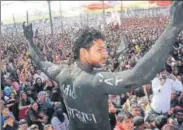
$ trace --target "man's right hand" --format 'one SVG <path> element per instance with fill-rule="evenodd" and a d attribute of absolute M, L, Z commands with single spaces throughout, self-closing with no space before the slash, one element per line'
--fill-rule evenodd
<path fill-rule="evenodd" d="M 23 22 L 22 28 L 23 26 L 23 31 L 24 35 L 27 40 L 32 40 L 33 37 L 32 24 L 25 26 L 25 22 Z"/>
<path fill-rule="evenodd" d="M 175 1 L 174 1 L 170 9 L 170 16 L 171 14 L 170 19 L 170 24 L 174 26 L 172 27 L 175 27 L 179 29 L 182 29 L 183 27 L 183 1 L 179 1 L 177 0 Z"/>

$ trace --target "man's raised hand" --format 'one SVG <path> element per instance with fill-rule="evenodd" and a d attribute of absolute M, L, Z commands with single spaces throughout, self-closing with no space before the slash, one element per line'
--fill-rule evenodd
<path fill-rule="evenodd" d="M 174 26 L 172 27 L 177 27 L 175 28 L 182 30 L 183 28 L 183 1 L 175 0 L 177 1 L 174 1 L 170 9 L 170 24 Z"/>
<path fill-rule="evenodd" d="M 32 40 L 33 37 L 32 24 L 30 24 L 26 26 L 25 27 L 25 22 L 23 22 L 22 28 L 23 26 L 23 31 L 24 35 L 27 40 Z"/>

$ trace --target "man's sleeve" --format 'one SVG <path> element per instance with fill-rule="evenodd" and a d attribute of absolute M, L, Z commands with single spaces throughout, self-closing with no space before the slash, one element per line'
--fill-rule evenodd
<path fill-rule="evenodd" d="M 105 72 L 101 72 L 97 73 L 94 79 L 96 86 L 99 86 L 104 93 L 105 94 L 120 94 L 128 92 L 133 89 L 140 87 L 145 84 L 140 83 L 140 82 L 145 79 L 141 79 L 144 78 L 140 76 L 138 77 L 133 77 L 135 76 L 132 71 L 133 70 L 126 70 L 128 71 L 116 72 L 118 73 Z M 149 83 L 149 81 L 143 81 L 143 83 Z"/>
<path fill-rule="evenodd" d="M 106 72 L 101 72 L 97 73 L 93 80 L 94 84 L 95 85 L 100 88 L 103 88 L 101 89 L 104 94 L 121 94 L 127 92 L 128 92 L 136 85 L 132 85 L 132 81 L 131 83 L 129 78 L 128 78 L 131 72 L 131 70 L 129 70 L 125 71 L 116 73 Z"/>
<path fill-rule="evenodd" d="M 179 29 L 169 24 L 156 42 L 151 48 L 138 62 L 133 69 L 130 70 L 126 72 L 121 72 L 113 73 L 107 72 L 101 73 L 97 73 L 94 79 L 95 82 L 99 84 L 96 85 L 99 86 L 103 88 L 104 89 L 104 93 L 109 94 L 121 94 L 141 86 L 148 83 L 155 77 L 158 72 L 160 72 L 163 67 L 167 56 L 172 49 L 172 47 L 181 31 L 181 29 Z"/>
<path fill-rule="evenodd" d="M 48 61 L 44 61 L 40 62 L 40 67 L 42 70 L 50 79 L 55 80 L 56 80 L 57 75 L 62 71 L 65 65 L 61 64 L 62 65 L 56 65 Z"/>

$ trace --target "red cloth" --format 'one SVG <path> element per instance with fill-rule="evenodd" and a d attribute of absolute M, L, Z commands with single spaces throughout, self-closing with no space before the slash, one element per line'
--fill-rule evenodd
<path fill-rule="evenodd" d="M 121 126 L 119 122 L 118 121 L 114 129 L 115 130 L 124 130 Z"/>
<path fill-rule="evenodd" d="M 30 108 L 26 108 L 19 111 L 19 120 L 24 119 L 26 118 L 27 112 L 29 109 Z"/>
<path fill-rule="evenodd" d="M 152 4 L 157 4 L 159 6 L 170 6 L 171 5 L 171 1 L 170 0 L 166 1 L 159 1 L 153 0 L 149 0 L 149 3 Z"/>

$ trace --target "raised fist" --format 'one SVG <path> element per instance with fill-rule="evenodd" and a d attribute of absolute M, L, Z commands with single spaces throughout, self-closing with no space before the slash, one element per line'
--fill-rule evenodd
<path fill-rule="evenodd" d="M 33 37 L 32 24 L 30 24 L 26 26 L 25 27 L 25 22 L 23 22 L 22 28 L 23 26 L 23 31 L 24 35 L 27 40 L 31 40 Z"/>
<path fill-rule="evenodd" d="M 170 24 L 174 26 L 175 27 L 179 28 L 181 31 L 183 27 L 183 1 L 175 0 L 177 1 L 174 1 L 170 9 Z"/>

